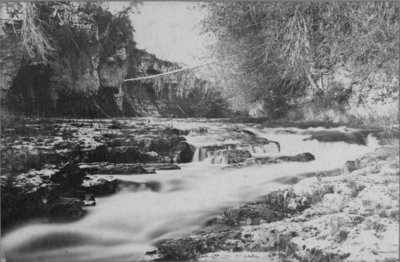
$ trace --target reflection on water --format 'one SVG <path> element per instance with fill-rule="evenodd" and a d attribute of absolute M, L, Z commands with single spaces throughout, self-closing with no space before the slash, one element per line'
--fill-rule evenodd
<path fill-rule="evenodd" d="M 315 154 L 316 160 L 308 163 L 284 163 L 262 166 L 254 166 L 241 169 L 221 169 L 225 164 L 211 164 L 207 159 L 207 154 L 197 149 L 196 161 L 182 166 L 182 170 L 159 171 L 157 175 L 116 176 L 120 179 L 138 182 L 151 182 L 157 186 L 157 190 L 143 190 L 134 192 L 126 190 L 109 197 L 97 198 L 97 205 L 88 209 L 88 215 L 80 221 L 62 224 L 28 223 L 2 237 L 2 249 L 9 261 L 136 261 L 152 248 L 152 244 L 166 238 L 179 236 L 199 228 L 210 215 L 225 207 L 231 206 L 239 202 L 251 200 L 288 185 L 276 182 L 283 177 L 293 177 L 299 174 L 341 168 L 345 161 L 357 158 L 373 149 L 378 142 L 370 136 L 366 146 L 342 142 L 322 143 L 315 140 L 304 141 L 309 135 L 305 131 L 324 130 L 322 127 L 305 130 L 293 128 L 266 128 L 260 125 L 242 124 L 234 126 L 245 128 L 258 136 L 279 142 L 282 150 L 254 150 L 252 155 L 293 155 L 305 152 Z M 207 126 L 208 132 L 193 132 L 188 135 L 188 142 L 199 148 L 210 145 L 233 144 L 241 142 L 230 137 L 227 131 L 228 124 L 216 122 L 191 122 L 177 120 L 173 125 L 178 128 L 187 129 Z M 334 130 L 346 131 L 343 127 Z"/>

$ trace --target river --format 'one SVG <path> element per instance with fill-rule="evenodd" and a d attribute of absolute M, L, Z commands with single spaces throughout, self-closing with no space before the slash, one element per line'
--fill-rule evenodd
<path fill-rule="evenodd" d="M 369 134 L 364 145 L 342 141 L 322 142 L 315 140 L 307 140 L 311 134 L 318 132 L 338 132 L 342 134 L 350 134 L 356 130 L 343 127 L 328 128 L 320 127 L 301 128 L 275 125 L 251 124 L 232 124 L 225 121 L 205 121 L 178 119 L 166 121 L 177 128 L 195 130 L 186 136 L 188 142 L 197 148 L 192 163 L 180 165 L 182 170 L 158 171 L 157 175 L 136 175 L 132 176 L 118 175 L 118 179 L 140 182 L 157 181 L 161 186 L 159 191 L 152 191 L 145 188 L 132 190 L 126 189 L 112 196 L 96 198 L 97 206 L 87 208 L 87 214 L 82 220 L 66 223 L 50 223 L 31 221 L 13 230 L 2 237 L 2 250 L 8 261 L 136 261 L 141 259 L 147 251 L 154 249 L 153 245 L 163 239 L 180 236 L 201 228 L 206 220 L 225 208 L 243 202 L 254 200 L 270 192 L 290 185 L 279 183 L 277 179 L 284 177 L 295 177 L 305 173 L 341 168 L 346 161 L 355 159 L 373 150 L 377 145 L 377 140 Z M 266 165 L 257 165 L 236 169 L 227 167 L 222 154 L 211 156 L 200 149 L 208 145 L 241 143 L 240 139 L 232 138 L 227 130 L 233 125 L 257 135 L 280 143 L 280 152 L 270 145 L 250 148 L 252 156 L 285 156 L 308 152 L 315 156 L 315 161 L 303 163 L 295 162 Z M 208 132 L 195 132 L 200 128 L 206 128 Z"/>

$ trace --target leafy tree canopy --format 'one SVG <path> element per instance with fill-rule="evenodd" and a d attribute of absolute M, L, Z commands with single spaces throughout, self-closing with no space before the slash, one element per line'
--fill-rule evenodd
<path fill-rule="evenodd" d="M 292 97 L 301 93 L 310 85 L 316 92 L 321 89 L 317 81 L 321 76 L 329 73 L 338 65 L 352 66 L 357 73 L 365 75 L 387 62 L 399 58 L 399 4 L 394 2 L 359 2 L 355 3 L 311 2 L 296 3 L 282 2 L 212 2 L 204 5 L 209 14 L 203 21 L 204 32 L 215 34 L 217 41 L 211 48 L 214 55 L 222 64 L 221 74 L 224 81 L 224 94 L 230 99 L 234 109 L 242 110 L 251 102 L 262 99 L 266 100 L 269 104 L 284 103 L 284 97 Z"/>

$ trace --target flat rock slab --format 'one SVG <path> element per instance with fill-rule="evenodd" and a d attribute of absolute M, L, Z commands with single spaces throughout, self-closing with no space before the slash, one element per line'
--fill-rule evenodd
<path fill-rule="evenodd" d="M 101 162 L 101 163 L 80 164 L 81 169 L 90 174 L 108 174 L 106 175 L 113 174 L 127 175 L 142 174 L 154 174 L 156 170 L 180 170 L 180 167 L 174 164 L 168 163 L 159 163 L 137 164 L 127 164 L 123 163 L 119 164 L 113 164 Z"/>
<path fill-rule="evenodd" d="M 155 181 L 143 182 L 128 181 L 119 179 L 116 179 L 112 176 L 98 176 L 96 175 L 92 176 L 88 175 L 81 187 L 83 191 L 87 194 L 93 194 L 95 197 L 100 196 L 105 196 L 109 195 L 114 194 L 121 191 L 129 191 L 131 192 L 144 191 L 148 190 L 157 192 L 161 190 L 161 184 Z"/>
<path fill-rule="evenodd" d="M 319 131 L 315 132 L 307 132 L 312 136 L 303 140 L 316 140 L 320 142 L 345 142 L 351 144 L 366 145 L 368 134 L 373 132 L 354 131 L 356 132 L 347 133 L 338 131 Z"/>
<path fill-rule="evenodd" d="M 285 162 L 307 162 L 315 160 L 315 156 L 310 153 L 306 152 L 308 153 L 304 153 L 293 156 L 289 156 L 271 157 L 267 157 L 255 158 L 255 163 L 260 164 L 271 164 Z"/>
<path fill-rule="evenodd" d="M 268 157 L 262 157 L 250 158 L 245 161 L 245 162 L 241 163 L 233 164 L 226 167 L 224 168 L 240 168 L 257 165 L 265 165 L 282 163 L 289 162 L 309 162 L 315 160 L 315 156 L 310 153 L 306 152 L 307 153 L 302 153 L 297 155 L 291 156 Z"/>

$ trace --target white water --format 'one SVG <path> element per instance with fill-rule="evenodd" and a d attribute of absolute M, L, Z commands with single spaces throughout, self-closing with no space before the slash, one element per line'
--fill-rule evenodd
<path fill-rule="evenodd" d="M 272 182 L 274 179 L 286 176 L 294 176 L 304 173 L 341 168 L 346 161 L 357 158 L 372 150 L 377 144 L 376 140 L 369 136 L 368 147 L 341 142 L 331 143 L 322 143 L 315 141 L 302 141 L 308 136 L 300 133 L 305 130 L 289 128 L 265 128 L 255 125 L 239 125 L 261 136 L 281 143 L 281 152 L 265 150 L 267 155 L 293 155 L 305 152 L 315 154 L 316 160 L 308 163 L 284 163 L 272 165 L 247 167 L 242 169 L 222 169 L 225 164 L 212 164 L 207 161 L 198 161 L 182 166 L 182 170 L 160 171 L 155 175 L 117 176 L 122 179 L 140 182 L 145 181 L 158 181 L 161 185 L 161 192 L 144 191 L 134 192 L 121 192 L 111 197 L 97 198 L 97 206 L 88 208 L 88 215 L 80 221 L 62 224 L 31 222 L 9 233 L 2 238 L 2 252 L 11 261 L 136 261 L 152 248 L 153 243 L 164 238 L 180 236 L 200 228 L 208 218 L 223 208 L 235 205 L 240 202 L 249 201 L 285 186 Z M 220 138 L 228 135 L 224 125 L 218 123 L 208 124 L 209 132 L 204 135 L 188 135 L 188 141 L 198 147 L 206 145 L 237 143 L 235 139 L 228 140 Z M 299 132 L 296 134 L 282 134 L 277 131 L 288 130 Z M 181 122 L 174 125 L 179 128 L 186 128 L 179 125 L 189 125 Z M 265 154 L 260 149 L 257 154 Z M 198 154 L 195 159 L 201 159 Z"/>

